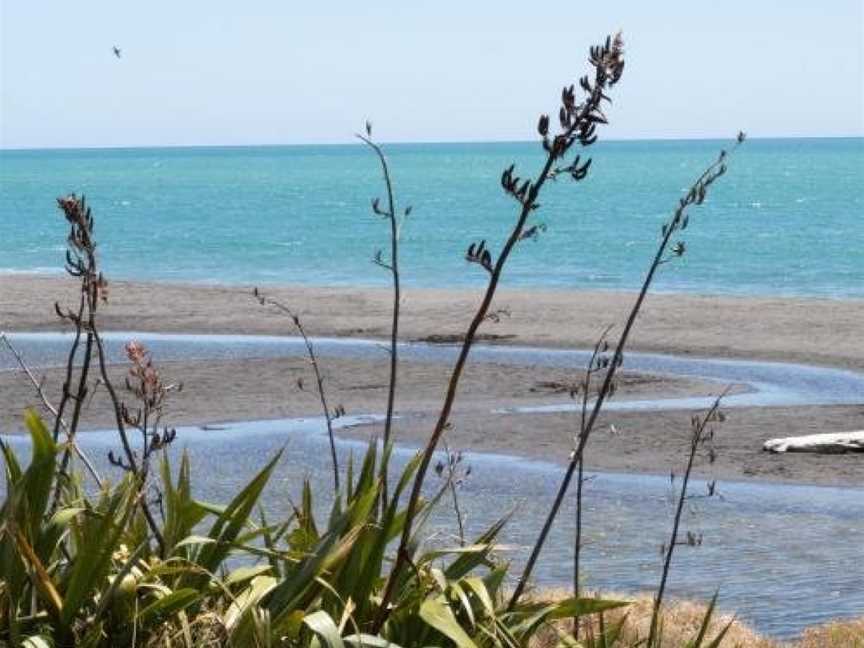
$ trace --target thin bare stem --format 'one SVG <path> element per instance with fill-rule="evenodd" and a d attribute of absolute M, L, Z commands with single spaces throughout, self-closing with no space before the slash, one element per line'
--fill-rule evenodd
<path fill-rule="evenodd" d="M 95 326 L 95 312 L 98 305 L 100 288 L 103 284 L 98 272 L 92 230 L 93 221 L 82 197 L 81 201 L 64 199 L 58 203 L 72 225 L 68 240 L 69 248 L 67 255 L 67 272 L 81 279 L 81 297 L 77 316 L 69 311 L 64 315 L 57 305 L 56 309 L 59 316 L 71 322 L 75 328 L 75 338 L 67 360 L 67 379 L 64 383 L 61 412 L 70 398 L 73 402 L 73 412 L 69 422 L 67 436 L 74 442 L 88 390 L 88 381 L 93 349 L 93 330 Z M 63 452 L 51 508 L 52 513 L 59 504 L 62 488 L 73 447 L 70 442 Z M 82 331 L 85 335 L 85 347 L 78 376 L 77 389 L 73 395 L 70 391 L 70 382 Z M 58 417 L 54 426 L 54 439 L 58 438 L 60 421 Z M 71 251 L 75 249 L 74 264 Z M 86 325 L 84 319 L 85 312 L 87 316 Z"/>
<path fill-rule="evenodd" d="M 135 458 L 135 454 L 129 441 L 125 423 L 123 419 L 123 407 L 107 371 L 106 355 L 103 342 L 97 330 L 93 330 L 96 345 L 99 367 L 103 383 L 107 390 L 114 409 L 117 428 L 120 435 L 123 449 L 132 472 L 136 476 L 137 486 L 139 490 L 139 503 L 148 525 L 159 547 L 160 554 L 164 557 L 166 548 L 164 539 L 159 529 L 158 524 L 151 512 L 147 503 L 145 493 L 147 476 L 146 463 L 138 464 Z"/>
<path fill-rule="evenodd" d="M 73 436 L 69 434 L 70 429 L 68 424 L 59 414 L 57 409 L 50 401 L 45 392 L 42 381 L 38 381 L 16 347 L 11 342 L 5 332 L 0 332 L 0 339 L 12 354 L 22 371 L 28 378 L 46 410 L 51 413 L 55 420 L 55 424 L 59 425 L 67 435 L 67 441 L 93 478 L 100 489 L 103 483 L 98 473 L 90 460 L 77 443 Z"/>
<path fill-rule="evenodd" d="M 59 440 L 60 427 L 66 405 L 71 397 L 71 384 L 75 360 L 82 332 L 81 324 L 76 324 L 74 337 L 68 353 L 66 365 L 66 374 L 62 389 L 61 399 L 57 409 L 58 411 L 54 424 L 53 433 L 53 439 L 55 443 Z M 80 323 L 83 318 L 86 305 L 86 293 L 82 289 L 77 315 L 71 318 L 67 315 L 63 315 L 60 309 L 59 304 L 55 304 L 55 309 L 61 317 L 67 318 L 74 322 Z"/>
<path fill-rule="evenodd" d="M 728 386 L 716 399 L 706 415 L 700 419 L 694 419 L 693 432 L 691 438 L 688 462 L 683 477 L 682 487 L 678 499 L 670 541 L 666 549 L 664 563 L 660 582 L 657 593 L 654 599 L 651 622 L 648 639 L 646 645 L 650 647 L 654 645 L 657 632 L 659 617 L 675 547 L 678 543 L 678 536 L 684 503 L 687 498 L 687 490 L 698 449 L 703 440 L 706 427 L 709 422 L 713 421 L 718 413 L 721 401 L 729 391 Z"/>
<path fill-rule="evenodd" d="M 574 588 L 574 597 L 579 598 L 581 589 L 580 568 L 580 563 L 582 543 L 582 508 L 584 481 L 584 458 L 580 457 L 578 464 L 576 498 L 576 509 L 575 520 L 573 578 Z M 579 635 L 580 619 L 578 615 L 573 617 L 573 637 L 578 640 Z"/>
<path fill-rule="evenodd" d="M 96 244 L 93 236 L 94 220 L 84 197 L 79 198 L 74 194 L 56 200 L 70 227 L 66 256 L 66 270 L 69 275 L 80 280 L 82 296 L 77 315 L 70 311 L 63 312 L 58 303 L 54 305 L 59 317 L 72 322 L 76 329 L 76 335 L 67 365 L 67 379 L 64 384 L 63 397 L 55 425 L 55 439 L 59 432 L 60 422 L 66 402 L 71 398 L 75 402 L 73 414 L 69 424 L 69 435 L 74 438 L 87 392 L 87 379 L 95 345 L 102 382 L 108 391 L 114 411 L 118 430 L 126 457 L 126 463 L 118 463 L 121 467 L 132 472 L 134 476 L 140 505 L 148 525 L 160 548 L 160 552 L 164 557 L 165 547 L 164 540 L 146 501 L 147 464 L 146 459 L 139 465 L 129 442 L 123 417 L 124 407 L 118 397 L 108 374 L 104 346 L 98 331 L 96 314 L 100 301 L 107 300 L 107 282 L 99 271 L 96 256 Z M 79 376 L 79 385 L 76 395 L 70 392 L 69 385 L 77 348 L 82 332 L 86 334 L 85 354 Z M 67 446 L 60 472 L 61 478 L 69 456 L 69 449 Z M 54 499 L 55 508 L 59 501 L 60 483 L 59 478 Z"/>
<path fill-rule="evenodd" d="M 333 471 L 334 485 L 337 494 L 340 489 L 340 480 L 338 460 L 335 444 L 335 437 L 332 424 L 333 416 L 327 402 L 323 376 L 320 369 L 314 347 L 304 328 L 300 319 L 292 310 L 283 304 L 266 296 L 256 288 L 253 294 L 260 304 L 274 307 L 290 317 L 304 342 L 309 360 L 315 376 L 317 391 L 326 423 L 329 441 Z"/>
<path fill-rule="evenodd" d="M 73 401 L 73 410 L 68 432 L 68 438 L 74 443 L 77 433 L 81 414 L 88 390 L 88 377 L 92 360 L 93 344 L 93 337 L 92 330 L 88 327 L 85 344 L 84 355 L 78 379 L 78 389 L 72 397 Z M 70 443 L 64 450 L 59 470 L 53 505 L 51 511 L 55 510 L 59 500 L 62 481 L 66 475 L 73 445 Z M 91 324 L 94 316 L 92 309 L 90 315 Z"/>
<path fill-rule="evenodd" d="M 451 493 L 452 502 L 457 522 L 460 546 L 465 546 L 466 540 L 464 525 L 464 516 L 460 506 L 457 491 L 457 484 L 458 478 L 456 474 L 456 461 L 451 453 L 446 440 L 443 441 L 444 450 L 447 455 L 446 467 L 448 472 L 447 480 Z"/>
<path fill-rule="evenodd" d="M 576 450 L 572 455 L 563 479 L 542 529 L 508 605 L 508 609 L 512 610 L 523 593 L 537 560 L 559 511 L 564 498 L 606 398 L 610 395 L 614 378 L 618 367 L 623 363 L 624 352 L 628 339 L 658 268 L 667 261 L 666 252 L 673 234 L 686 228 L 688 219 L 685 210 L 691 205 L 701 204 L 705 197 L 707 188 L 726 172 L 727 153 L 723 150 L 719 157 L 696 180 L 662 229 L 662 238 L 635 302 L 630 312 L 587 423 Z M 734 149 L 744 141 L 744 134 L 740 132 Z"/>
<path fill-rule="evenodd" d="M 390 373 L 387 406 L 384 428 L 383 443 L 385 449 L 390 444 L 397 380 L 398 356 L 397 358 L 401 292 L 398 247 L 401 227 L 397 214 L 389 167 L 382 150 L 371 138 L 371 124 L 367 123 L 367 137 L 357 133 L 357 137 L 373 150 L 380 162 L 388 199 L 388 209 L 383 214 L 389 220 L 391 251 L 389 262 L 385 263 L 378 254 L 374 261 L 391 272 L 393 289 L 393 303 L 391 327 L 390 362 Z M 382 462 L 382 509 L 388 505 L 388 462 Z M 373 201 L 373 209 L 377 214 L 381 214 L 377 201 Z M 409 208 L 405 213 L 406 217 L 410 212 Z"/>
<path fill-rule="evenodd" d="M 578 598 L 580 594 L 580 563 L 582 543 L 582 510 L 584 479 L 584 452 L 578 461 L 574 546 L 574 570 L 573 574 L 574 596 Z M 608 325 L 603 331 L 596 342 L 584 373 L 581 388 L 582 392 L 580 426 L 579 439 L 584 434 L 587 418 L 587 406 L 590 393 L 592 376 L 598 370 L 597 359 L 601 352 L 606 350 L 608 346 L 606 340 L 608 333 L 612 330 L 612 325 Z M 578 639 L 579 633 L 579 616 L 573 616 L 573 633 L 574 639 Z"/>
<path fill-rule="evenodd" d="M 576 105 L 573 86 L 563 89 L 560 116 L 562 132 L 550 140 L 548 136 L 549 116 L 542 115 L 537 129 L 542 136 L 547 158 L 540 172 L 533 181 L 522 181 L 513 177 L 513 166 L 502 174 L 502 186 L 521 206 L 517 219 L 497 259 L 493 265 L 490 252 L 485 249 L 485 241 L 478 246 L 471 244 L 465 259 L 483 267 L 490 275 L 483 298 L 468 328 L 449 381 L 441 411 L 432 433 L 423 451 L 421 461 L 415 476 L 407 507 L 405 520 L 393 567 L 390 572 L 372 630 L 373 634 L 378 632 L 391 612 L 390 602 L 397 582 L 408 557 L 408 550 L 423 484 L 433 455 L 449 420 L 461 377 L 478 329 L 486 319 L 508 258 L 516 245 L 523 237 L 526 222 L 530 214 L 539 207 L 537 200 L 544 184 L 552 175 L 557 161 L 565 155 L 573 144 L 578 141 L 584 146 L 590 145 L 596 138 L 594 134 L 596 124 L 606 122 L 600 110 L 606 86 L 617 82 L 623 70 L 623 43 L 618 35 L 614 41 L 607 39 L 605 47 L 592 48 L 590 60 L 596 71 L 593 87 L 586 78 L 580 83 L 589 95 L 583 103 Z M 577 182 L 586 176 L 590 161 L 580 167 L 577 160 L 566 169 Z"/>

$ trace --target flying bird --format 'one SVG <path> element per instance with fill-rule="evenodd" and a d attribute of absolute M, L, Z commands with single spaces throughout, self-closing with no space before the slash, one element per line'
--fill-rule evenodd
<path fill-rule="evenodd" d="M 116 58 L 120 59 L 121 57 L 121 49 L 116 46 L 113 46 L 113 52 L 116 57 Z"/>

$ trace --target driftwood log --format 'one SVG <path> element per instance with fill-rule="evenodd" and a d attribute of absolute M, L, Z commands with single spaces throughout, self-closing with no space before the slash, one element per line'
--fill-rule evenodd
<path fill-rule="evenodd" d="M 838 454 L 850 452 L 864 452 L 864 430 L 852 432 L 817 434 L 802 436 L 771 439 L 765 442 L 762 448 L 766 451 L 775 453 L 794 452 L 806 452 L 826 454 Z"/>

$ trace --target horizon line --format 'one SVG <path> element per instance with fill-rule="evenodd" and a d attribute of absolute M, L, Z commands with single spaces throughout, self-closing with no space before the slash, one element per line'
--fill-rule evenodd
<path fill-rule="evenodd" d="M 362 142 L 347 141 L 341 142 L 278 143 L 218 144 L 175 144 L 68 146 L 24 147 L 10 147 L 0 146 L 0 152 L 72 151 L 77 150 L 92 151 L 177 149 L 231 149 L 254 148 L 289 148 L 363 146 Z M 382 145 L 397 146 L 423 145 L 438 146 L 460 144 L 524 144 L 539 143 L 539 140 L 504 140 L 440 140 L 418 141 L 402 140 L 382 141 L 376 142 Z M 607 138 L 597 143 L 660 142 L 720 142 L 734 139 L 734 134 L 727 137 L 659 137 Z M 864 139 L 864 134 L 848 135 L 803 135 L 781 136 L 752 136 L 747 133 L 747 140 L 773 140 Z"/>

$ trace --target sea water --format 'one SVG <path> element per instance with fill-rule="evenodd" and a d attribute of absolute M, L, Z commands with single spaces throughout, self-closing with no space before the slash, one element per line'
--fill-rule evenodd
<path fill-rule="evenodd" d="M 303 283 L 317 285 L 386 285 L 389 275 L 371 261 L 377 249 L 388 249 L 389 225 L 369 209 L 372 198 L 386 197 L 377 160 L 366 147 L 359 145 L 0 151 L 0 272 L 62 272 L 66 228 L 53 198 L 72 192 L 85 194 L 94 211 L 100 256 L 106 273 L 112 278 L 227 283 Z M 664 266 L 654 286 L 658 291 L 864 298 L 864 138 L 748 140 L 729 160 L 729 171 L 711 190 L 705 205 L 693 209 L 689 227 L 681 236 L 688 248 L 684 257 Z M 589 177 L 578 184 L 564 177 L 547 183 L 531 222 L 545 227 L 536 240 L 525 240 L 512 256 L 503 280 L 505 286 L 571 290 L 625 290 L 638 288 L 667 218 L 691 183 L 730 141 L 607 141 L 577 152 L 594 158 Z M 514 162 L 519 176 L 534 177 L 543 163 L 541 147 L 533 143 L 385 144 L 400 210 L 413 207 L 403 227 L 401 262 L 406 285 L 445 287 L 480 285 L 486 278 L 481 268 L 466 263 L 464 253 L 470 242 L 485 239 L 493 254 L 498 252 L 516 217 L 518 205 L 500 190 L 500 171 Z"/>

